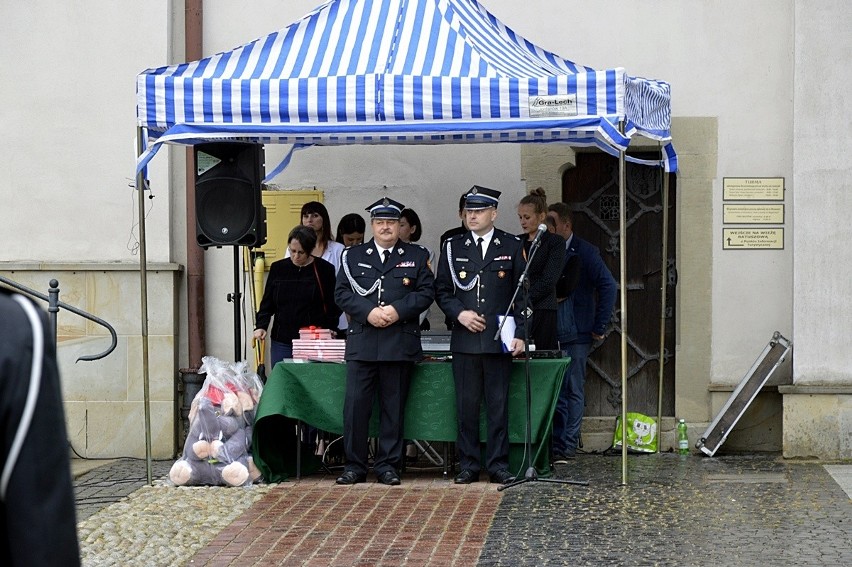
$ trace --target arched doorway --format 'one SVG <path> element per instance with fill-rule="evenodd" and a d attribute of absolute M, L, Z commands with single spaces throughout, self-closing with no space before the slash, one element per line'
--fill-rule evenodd
<path fill-rule="evenodd" d="M 629 163 L 626 170 L 627 186 L 627 230 L 628 372 L 628 410 L 656 416 L 657 412 L 660 353 L 661 265 L 662 243 L 662 169 Z M 576 154 L 576 166 L 565 171 L 562 177 L 562 200 L 570 205 L 574 213 L 574 230 L 578 236 L 596 245 L 615 279 L 619 282 L 619 211 L 618 160 L 602 152 Z M 593 346 L 587 369 L 585 417 L 620 415 L 621 399 L 621 328 L 620 305 L 617 299 L 605 340 Z M 675 363 L 674 359 L 675 319 L 676 251 L 675 176 L 671 174 L 669 186 L 669 216 L 665 327 L 663 416 L 675 416 Z M 630 154 L 645 159 L 658 159 L 659 155 L 653 152 Z"/>

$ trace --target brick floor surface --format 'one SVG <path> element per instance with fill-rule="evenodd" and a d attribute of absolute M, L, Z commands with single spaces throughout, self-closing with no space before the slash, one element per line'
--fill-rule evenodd
<path fill-rule="evenodd" d="M 476 565 L 500 499 L 496 486 L 484 482 L 460 487 L 432 476 L 407 477 L 401 486 L 389 487 L 373 482 L 349 486 L 337 486 L 331 477 L 282 483 L 257 502 L 235 522 L 216 537 L 209 546 L 190 559 L 191 565 L 314 565 L 318 566 L 337 565 Z"/>

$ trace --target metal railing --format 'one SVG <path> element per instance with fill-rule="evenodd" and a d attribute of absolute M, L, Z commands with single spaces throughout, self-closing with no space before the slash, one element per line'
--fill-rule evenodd
<path fill-rule="evenodd" d="M 89 313 L 59 300 L 59 282 L 55 279 L 50 280 L 48 294 L 43 294 L 0 275 L 0 283 L 14 290 L 19 291 L 27 295 L 47 302 L 49 321 L 55 345 L 58 339 L 58 332 L 57 319 L 60 308 L 67 310 L 104 327 L 108 330 L 111 336 L 111 344 L 107 350 L 100 354 L 81 356 L 77 358 L 77 362 L 98 360 L 107 356 L 115 350 L 117 343 L 117 337 L 115 329 L 107 322 Z"/>

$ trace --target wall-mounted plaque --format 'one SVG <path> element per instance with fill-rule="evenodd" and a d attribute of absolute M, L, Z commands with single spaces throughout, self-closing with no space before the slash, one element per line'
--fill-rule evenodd
<path fill-rule="evenodd" d="M 753 250 L 757 249 L 772 250 L 782 250 L 784 247 L 784 228 L 767 228 L 763 229 L 745 228 L 723 228 L 723 250 Z"/>
<path fill-rule="evenodd" d="M 784 204 L 731 204 L 725 203 L 723 206 L 723 224 L 784 224 Z"/>
<path fill-rule="evenodd" d="M 723 180 L 723 200 L 742 201 L 784 201 L 784 177 L 755 177 L 751 178 L 735 177 L 725 177 Z"/>

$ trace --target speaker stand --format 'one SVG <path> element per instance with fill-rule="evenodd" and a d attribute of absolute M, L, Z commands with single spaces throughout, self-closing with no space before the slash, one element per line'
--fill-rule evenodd
<path fill-rule="evenodd" d="M 234 363 L 241 362 L 240 350 L 241 352 L 241 316 L 240 303 L 241 299 L 240 286 L 240 246 L 233 246 L 234 252 L 234 294 L 227 294 L 227 300 L 234 303 L 234 336 L 235 354 Z"/>

